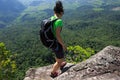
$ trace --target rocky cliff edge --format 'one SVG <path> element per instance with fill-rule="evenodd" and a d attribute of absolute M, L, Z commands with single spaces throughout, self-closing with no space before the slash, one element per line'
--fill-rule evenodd
<path fill-rule="evenodd" d="M 65 67 L 62 72 L 63 73 L 59 75 L 59 76 L 55 78 L 52 78 L 48 75 L 50 75 L 50 70 L 51 72 L 52 65 L 36 68 L 31 68 L 26 72 L 26 76 L 25 76 L 24 80 L 120 80 L 120 49 L 119 47 L 109 46 L 108 46 L 106 47 L 102 50 L 96 54 L 85 61 L 79 63 L 75 65 L 73 64 L 68 63 Z"/>

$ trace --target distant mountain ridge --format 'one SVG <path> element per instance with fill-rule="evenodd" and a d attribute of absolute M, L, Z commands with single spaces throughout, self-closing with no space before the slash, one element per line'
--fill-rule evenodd
<path fill-rule="evenodd" d="M 0 13 L 14 12 L 18 12 L 23 10 L 24 8 L 25 10 L 25 6 L 17 0 L 0 0 Z"/>
<path fill-rule="evenodd" d="M 18 17 L 19 15 L 25 8 L 25 6 L 17 0 L 0 0 L 0 28 L 5 27 L 8 23 L 12 22 L 15 18 L 16 20 L 17 15 Z"/>
<path fill-rule="evenodd" d="M 25 8 L 25 12 L 24 12 L 22 13 L 30 14 L 32 14 L 28 12 L 30 12 L 44 10 L 46 11 L 47 9 L 48 13 L 51 8 L 52 10 L 55 4 L 56 3 L 54 2 L 58 0 L 53 1 L 54 0 L 14 0 L 16 1 L 12 0 L 0 0 L 0 27 L 2 27 L 7 26 L 5 25 L 9 23 L 18 17 L 19 16 L 19 12 L 20 14 Z M 64 8 L 67 9 L 76 9 L 80 10 L 78 9 L 86 10 L 91 9 L 89 8 L 96 10 L 105 10 L 103 9 L 107 6 L 108 7 L 110 5 L 109 9 L 110 7 L 111 9 L 111 5 L 116 6 L 117 7 L 112 7 L 113 9 L 111 10 L 117 11 L 115 10 L 120 10 L 119 8 L 120 6 L 120 0 L 61 0 L 63 3 Z M 26 13 L 27 10 L 28 13 Z M 34 15 L 36 15 L 35 13 Z M 33 18 L 33 15 L 32 16 Z"/>
<path fill-rule="evenodd" d="M 86 5 L 91 5 L 97 7 L 98 7 L 102 5 L 109 5 L 120 4 L 120 0 L 59 0 L 62 1 L 66 9 L 67 8 L 68 9 L 75 8 Z M 39 4 L 40 7 L 41 4 L 47 4 L 45 6 L 49 4 L 55 5 L 53 4 L 56 3 L 54 2 L 58 0 L 53 1 L 54 0 L 18 0 L 21 2 L 25 5 L 27 6 L 31 6 L 31 4 L 34 4 L 34 5 L 38 4 Z M 34 3 L 34 2 L 38 2 L 38 3 Z M 52 5 L 48 6 L 50 7 Z M 43 6 L 45 5 L 41 5 Z M 39 2 L 40 2 L 41 3 L 39 3 Z M 39 5 L 37 5 L 37 6 L 38 6 Z M 32 6 L 33 6 L 33 5 L 32 5 Z"/>
<path fill-rule="evenodd" d="M 69 10 L 77 10 L 77 12 L 81 11 L 80 12 L 91 10 L 98 11 L 108 10 L 107 11 L 113 10 L 116 11 L 114 10 L 119 10 L 120 4 L 120 0 L 61 0 L 63 3 L 64 8 L 67 9 L 64 11 Z M 24 0 L 21 0 L 19 1 L 25 4 L 27 4 L 27 9 L 25 9 L 25 10 L 22 14 L 17 20 L 19 21 L 17 22 L 21 21 L 19 22 L 23 21 L 23 22 L 27 20 L 31 20 L 31 22 L 34 16 L 34 19 L 37 19 L 39 15 L 41 15 L 45 14 L 43 15 L 45 16 L 53 14 L 52 11 L 53 8 L 55 4 L 55 1 L 51 0 L 26 0 L 28 1 Z M 43 16 L 39 17 L 39 19 L 42 19 L 40 18 Z"/>

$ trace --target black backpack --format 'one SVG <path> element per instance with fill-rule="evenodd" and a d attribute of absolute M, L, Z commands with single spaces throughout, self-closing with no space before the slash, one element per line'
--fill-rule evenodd
<path fill-rule="evenodd" d="M 48 47 L 46 48 L 51 48 L 55 47 L 56 43 L 56 37 L 55 39 L 54 35 L 52 31 L 53 27 L 53 24 L 57 19 L 52 20 L 48 19 L 46 19 L 42 21 L 41 24 L 41 28 L 39 32 L 40 36 L 40 39 L 44 46 Z"/>

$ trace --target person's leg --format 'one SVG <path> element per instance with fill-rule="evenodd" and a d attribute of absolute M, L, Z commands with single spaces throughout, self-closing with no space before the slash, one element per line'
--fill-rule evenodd
<path fill-rule="evenodd" d="M 52 73 L 56 72 L 60 67 L 62 63 L 64 60 L 63 58 L 61 59 L 56 58 L 56 62 L 53 66 L 53 68 Z"/>
<path fill-rule="evenodd" d="M 63 70 L 64 68 L 67 63 L 65 60 L 61 63 L 60 70 Z"/>
<path fill-rule="evenodd" d="M 54 65 L 53 64 L 53 68 L 51 74 L 53 77 L 56 77 L 58 72 L 57 72 L 60 67 L 61 69 L 61 65 L 63 61 L 64 63 L 64 52 L 62 46 L 58 43 L 56 44 L 58 44 L 56 48 L 54 49 L 55 48 L 52 49 L 56 56 L 56 61 Z"/>

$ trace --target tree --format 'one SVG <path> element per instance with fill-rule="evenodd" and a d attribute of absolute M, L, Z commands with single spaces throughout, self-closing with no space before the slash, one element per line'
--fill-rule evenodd
<path fill-rule="evenodd" d="M 71 62 L 75 63 L 80 62 L 87 59 L 91 56 L 94 55 L 94 50 L 90 48 L 85 48 L 85 49 L 78 45 L 76 46 L 71 46 L 67 47 L 68 53 L 67 58 L 66 56 L 67 62 Z"/>
<path fill-rule="evenodd" d="M 16 62 L 12 59 L 14 59 L 15 55 L 12 55 L 12 53 L 6 49 L 5 44 L 1 42 L 0 43 L 0 80 L 13 80 L 13 79 L 15 75 L 14 73 L 16 72 Z"/>

